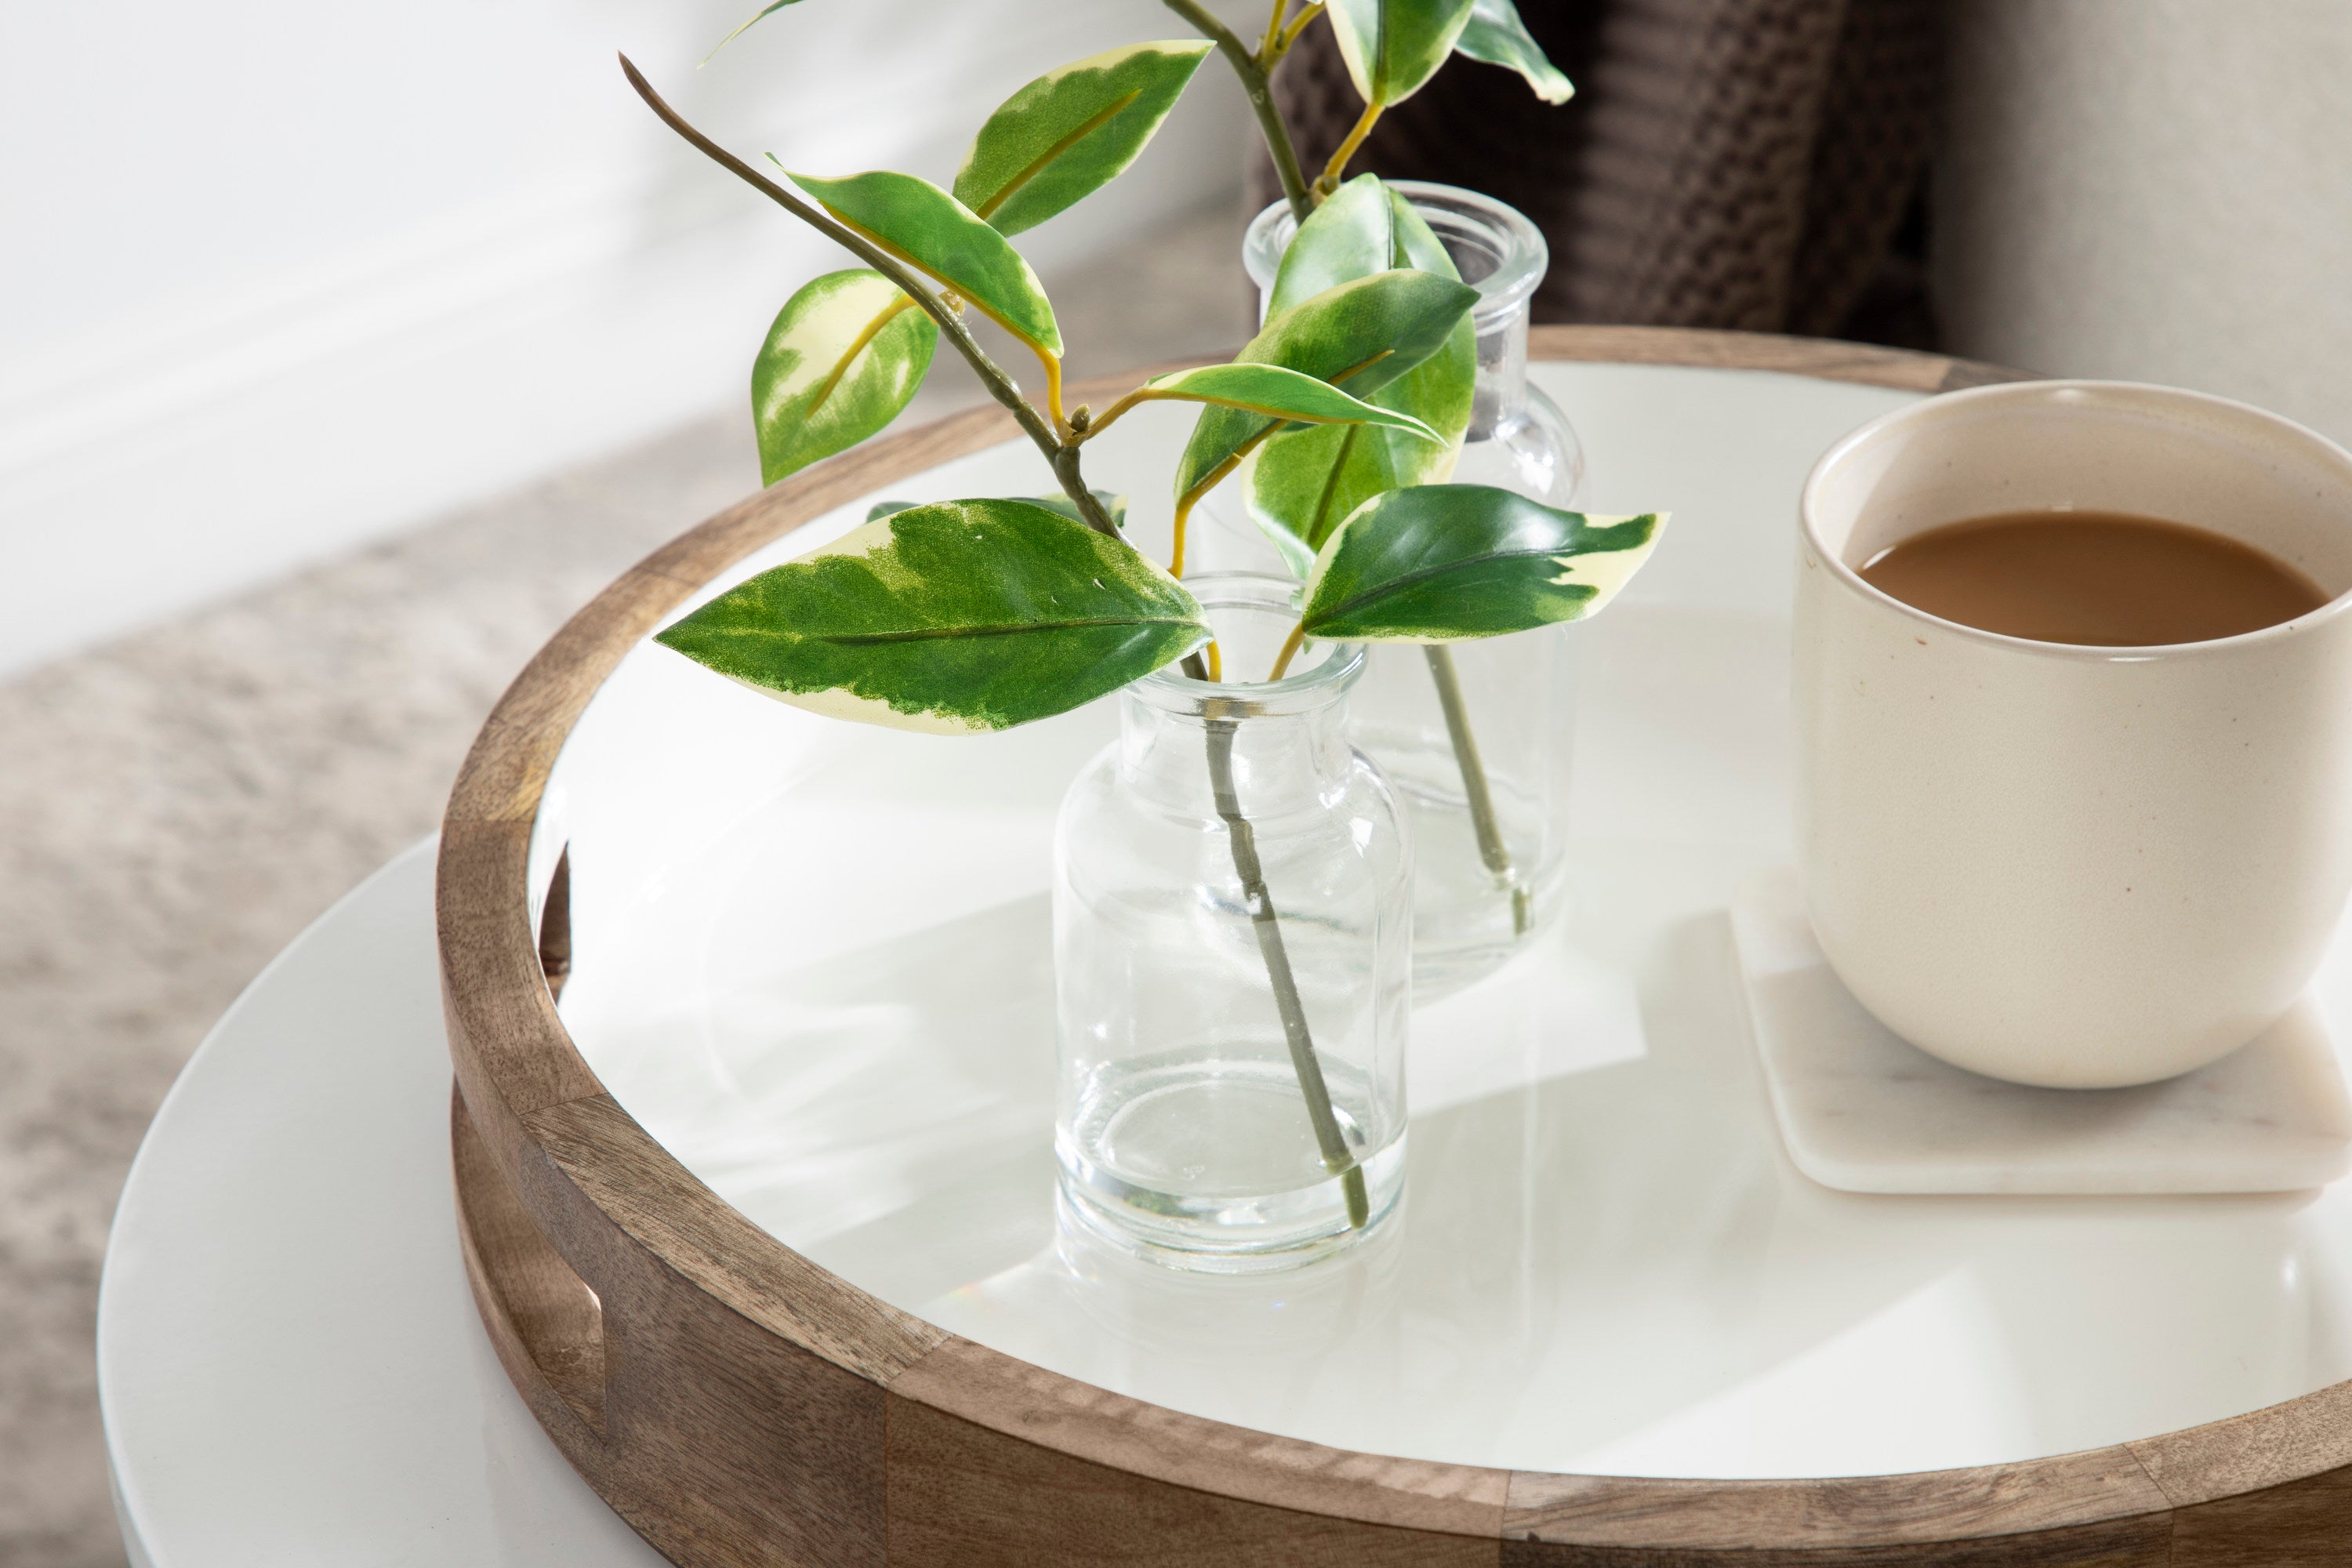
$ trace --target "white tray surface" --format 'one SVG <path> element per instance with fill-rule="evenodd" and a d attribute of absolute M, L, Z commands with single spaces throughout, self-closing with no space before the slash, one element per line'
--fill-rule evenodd
<path fill-rule="evenodd" d="M 722 683 L 650 644 L 632 653 L 594 701 L 560 762 L 533 850 L 541 868 L 571 844 L 576 963 L 562 1012 L 601 1080 L 695 1173 L 778 1238 L 890 1302 L 1012 1355 L 1171 1407 L 1348 1448 L 1538 1469 L 1729 1478 L 1857 1474 L 2001 1462 L 2142 1436 L 2255 1408 L 2352 1375 L 2352 1183 L 2313 1195 L 2131 1199 L 1885 1198 L 1824 1191 L 1783 1155 L 1748 1037 L 1726 910 L 1748 877 L 1789 860 L 1785 668 L 1795 493 L 1816 453 L 1908 394 L 1754 373 L 1622 366 L 1536 365 L 1593 454 L 1593 510 L 1671 507 L 1675 518 L 1652 567 L 1584 638 L 1576 793 L 1578 911 L 1555 943 L 1415 1016 L 1408 1208 L 1384 1242 L 1339 1264 L 1270 1281 L 1192 1280 L 1112 1258 L 1061 1262 L 1051 1249 L 1053 1043 L 1047 910 L 1050 828 L 1061 788 L 1113 726 L 1108 706 L 1004 735 L 952 741 L 828 723 Z M 1108 437 L 1096 479 L 1134 492 L 1138 539 L 1164 552 L 1164 478 L 1185 422 L 1149 408 Z M 887 488 L 912 500 L 1044 488 L 1034 454 L 1008 446 Z M 2347 1038 L 2352 957 L 2339 943 L 2314 994 L 2336 1039 Z M 845 508 L 729 574 L 730 582 L 856 524 L 863 507 Z"/>

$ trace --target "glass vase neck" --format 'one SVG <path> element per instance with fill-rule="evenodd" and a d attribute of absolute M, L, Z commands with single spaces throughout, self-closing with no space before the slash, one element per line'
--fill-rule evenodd
<path fill-rule="evenodd" d="M 1284 577 L 1239 572 L 1195 574 L 1184 582 L 1202 605 L 1215 635 L 1223 680 L 1199 681 L 1172 665 L 1132 683 L 1122 695 L 1121 772 L 1129 785 L 1177 809 L 1216 815 L 1202 755 L 1206 744 L 1230 749 L 1236 786 L 1250 811 L 1278 811 L 1313 805 L 1334 773 L 1349 767 L 1345 698 L 1364 668 L 1361 645 L 1309 642 L 1296 653 L 1282 679 L 1250 679 L 1269 673 L 1297 619 L 1298 583 Z"/>
<path fill-rule="evenodd" d="M 1524 323 L 1531 297 L 1549 269 L 1549 247 L 1539 228 L 1513 207 L 1480 193 L 1440 184 L 1393 180 L 1389 187 L 1403 195 L 1444 245 L 1464 281 L 1479 291 L 1472 317 L 1481 337 L 1515 318 Z M 1286 202 L 1276 202 L 1261 212 L 1249 226 L 1244 238 L 1244 263 L 1263 299 L 1269 295 L 1283 256 L 1299 226 Z"/>

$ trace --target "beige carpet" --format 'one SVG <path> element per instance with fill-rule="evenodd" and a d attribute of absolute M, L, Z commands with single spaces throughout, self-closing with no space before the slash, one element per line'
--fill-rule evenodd
<path fill-rule="evenodd" d="M 98 1568 L 124 1563 L 111 1516 L 93 1389 L 92 1321 L 107 1222 L 139 1137 L 170 1083 L 214 1019 L 267 960 L 355 880 L 434 826 L 456 764 L 499 689 L 566 616 L 635 558 L 757 486 L 747 415 L 734 411 L 236 599 L 0 685 L 0 1568 Z M 1079 376 L 1229 345 L 1246 334 L 1236 206 L 1189 218 L 1073 277 L 1049 279 Z M 932 416 L 977 400 L 969 374 L 943 351 L 912 418 Z"/>

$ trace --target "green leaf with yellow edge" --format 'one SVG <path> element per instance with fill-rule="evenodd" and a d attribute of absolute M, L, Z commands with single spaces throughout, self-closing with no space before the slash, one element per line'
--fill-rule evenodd
<path fill-rule="evenodd" d="M 1236 358 L 1235 363 L 1274 364 L 1340 386 L 1360 399 L 1396 380 L 1440 349 L 1477 298 L 1475 290 L 1453 280 L 1414 269 L 1393 269 L 1328 289 L 1271 319 Z M 1213 405 L 1204 409 L 1177 467 L 1174 492 L 1181 498 L 1227 468 L 1286 421 L 1245 410 Z"/>
<path fill-rule="evenodd" d="M 1183 657 L 1210 635 L 1201 606 L 1176 581 L 1131 547 L 1034 502 L 992 499 L 929 503 L 896 512 L 740 584 L 657 634 L 656 641 L 761 693 L 824 715 L 943 734 L 1000 730 L 1072 710 Z"/>
<path fill-rule="evenodd" d="M 1286 249 L 1265 307 L 1269 320 L 1336 286 L 1389 269 L 1414 268 L 1458 280 L 1458 271 L 1443 244 L 1402 195 L 1386 185 L 1376 174 L 1364 174 L 1344 183 L 1309 216 Z"/>
<path fill-rule="evenodd" d="M 1445 438 L 1416 417 L 1358 399 L 1328 383 L 1294 370 L 1270 364 L 1235 363 L 1180 371 L 1148 381 L 1129 396 L 1136 401 L 1184 400 L 1304 424 L 1361 424 L 1377 426 L 1420 443 L 1443 446 Z"/>
<path fill-rule="evenodd" d="M 1570 79 L 1554 66 L 1526 27 L 1512 0 L 1474 0 L 1471 15 L 1454 47 L 1465 57 L 1517 71 L 1542 101 L 1556 105 L 1565 103 L 1575 92 Z"/>
<path fill-rule="evenodd" d="M 1473 0 L 1328 0 L 1328 15 L 1344 62 L 1360 95 L 1368 105 L 1393 106 L 1412 95 L 1445 63 L 1470 19 Z"/>
<path fill-rule="evenodd" d="M 832 216 L 962 297 L 1008 331 L 1050 354 L 1061 355 L 1063 344 L 1053 310 L 1034 272 L 1002 234 L 946 191 L 915 176 L 889 171 L 875 171 L 834 180 L 792 173 L 793 180 L 810 193 Z"/>
<path fill-rule="evenodd" d="M 1135 44 L 1083 58 L 1031 81 L 1004 102 L 981 128 L 956 176 L 952 194 L 977 216 L 1008 237 L 1041 224 L 1107 184 L 1126 169 L 1155 134 L 1213 45 L 1205 39 Z"/>
<path fill-rule="evenodd" d="M 1250 513 L 1295 573 L 1303 577 L 1332 529 L 1363 502 L 1389 489 L 1450 479 L 1474 406 L 1476 366 L 1475 328 L 1466 314 L 1436 353 L 1370 397 L 1376 405 L 1412 415 L 1440 434 L 1441 443 L 1402 439 L 1369 427 L 1324 428 L 1276 435 L 1261 447 L 1249 472 L 1246 500 Z M 1367 174 L 1345 184 L 1312 215 L 1286 250 L 1268 304 L 1276 311 L 1334 284 L 1385 268 L 1412 267 L 1453 279 L 1458 274 L 1443 244 L 1401 194 Z"/>
<path fill-rule="evenodd" d="M 752 367 L 752 408 L 764 483 L 771 484 L 817 460 L 846 449 L 887 426 L 919 390 L 934 354 L 939 332 L 935 322 L 883 275 L 867 269 L 848 269 L 823 275 L 795 292 L 777 316 Z"/>
<path fill-rule="evenodd" d="M 1336 528 L 1317 558 L 1307 584 L 1301 624 L 1307 636 L 1331 640 L 1437 643 L 1483 638 L 1591 616 L 1605 605 L 1650 556 L 1666 522 L 1664 513 L 1599 518 L 1549 508 L 1507 489 L 1449 483 L 1397 489 L 1366 503 Z"/>

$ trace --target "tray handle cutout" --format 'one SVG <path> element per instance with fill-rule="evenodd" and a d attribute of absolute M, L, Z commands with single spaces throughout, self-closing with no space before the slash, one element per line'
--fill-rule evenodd
<path fill-rule="evenodd" d="M 601 1301 L 532 1221 L 474 1126 L 461 1094 L 453 1084 L 451 1112 L 452 1150 L 460 1234 L 478 1303 L 502 1362 L 518 1386 L 543 1384 L 599 1441 L 605 1433 L 606 1355 Z"/>
<path fill-rule="evenodd" d="M 569 843 L 560 853 L 544 898 L 538 937 L 538 952 L 541 970 L 552 999 L 559 1000 L 572 968 L 572 935 L 569 909 L 570 894 Z"/>

